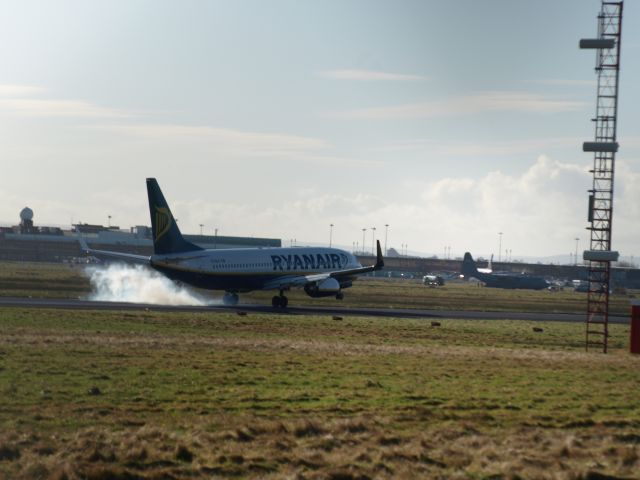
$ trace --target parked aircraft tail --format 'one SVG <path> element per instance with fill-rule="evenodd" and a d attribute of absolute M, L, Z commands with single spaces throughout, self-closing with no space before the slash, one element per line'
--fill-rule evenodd
<path fill-rule="evenodd" d="M 461 270 L 461 272 L 466 278 L 476 276 L 474 277 L 478 278 L 478 272 L 475 261 L 473 259 L 470 253 L 466 252 L 463 259 Z"/>
<path fill-rule="evenodd" d="M 202 250 L 202 248 L 185 240 L 182 235 L 173 216 L 158 184 L 155 178 L 147 178 L 147 189 L 152 228 L 154 251 L 155 254 L 160 254 L 179 253 L 198 250 Z"/>

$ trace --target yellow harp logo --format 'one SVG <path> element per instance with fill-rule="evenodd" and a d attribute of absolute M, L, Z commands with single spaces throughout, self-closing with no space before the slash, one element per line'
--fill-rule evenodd
<path fill-rule="evenodd" d="M 155 240 L 156 242 L 169 231 L 172 221 L 172 217 L 171 213 L 168 208 L 156 207 L 155 219 L 156 229 Z"/>

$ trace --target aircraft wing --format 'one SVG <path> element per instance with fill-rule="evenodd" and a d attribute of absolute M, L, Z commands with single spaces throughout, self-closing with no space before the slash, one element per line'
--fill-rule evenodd
<path fill-rule="evenodd" d="M 262 288 L 264 290 L 283 290 L 296 287 L 300 288 L 311 282 L 307 278 L 311 276 L 297 275 L 287 275 L 272 280 L 264 284 Z"/>
<path fill-rule="evenodd" d="M 118 258 L 126 262 L 133 263 L 150 264 L 150 256 L 146 256 L 113 251 L 97 250 L 89 248 L 86 241 L 78 231 L 78 238 L 82 251 L 87 254 L 99 257 L 103 257 Z"/>
<path fill-rule="evenodd" d="M 295 287 L 303 287 L 308 284 L 320 282 L 328 278 L 334 278 L 338 280 L 341 278 L 351 277 L 382 269 L 384 265 L 381 249 L 379 241 L 377 241 L 377 257 L 375 265 L 368 266 L 309 275 L 289 275 L 278 278 L 268 282 L 262 287 L 265 290 L 285 289 Z"/>

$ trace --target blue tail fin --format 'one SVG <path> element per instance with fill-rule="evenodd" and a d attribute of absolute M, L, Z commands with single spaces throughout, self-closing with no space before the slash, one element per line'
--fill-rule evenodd
<path fill-rule="evenodd" d="M 172 214 L 155 178 L 148 178 L 146 180 L 154 246 L 154 254 L 161 254 L 179 253 L 191 251 L 202 250 L 202 248 L 187 241 L 183 237 Z"/>
<path fill-rule="evenodd" d="M 461 272 L 466 278 L 474 276 L 478 279 L 478 273 L 475 262 L 469 252 L 466 252 L 464 256 L 461 268 Z"/>

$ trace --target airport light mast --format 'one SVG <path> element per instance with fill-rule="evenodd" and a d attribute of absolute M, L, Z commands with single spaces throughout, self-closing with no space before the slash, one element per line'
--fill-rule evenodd
<path fill-rule="evenodd" d="M 385 248 L 384 246 L 385 256 L 389 255 L 388 254 L 387 245 L 388 232 L 389 224 L 385 224 Z"/>
<path fill-rule="evenodd" d="M 375 237 L 376 227 L 371 227 L 372 233 L 372 255 L 376 256 L 375 255 Z"/>
<path fill-rule="evenodd" d="M 363 235 L 362 250 L 362 254 L 364 255 L 366 254 L 365 239 L 365 233 L 367 229 L 368 228 L 364 228 L 362 229 Z"/>
<path fill-rule="evenodd" d="M 580 48 L 596 50 L 597 95 L 596 116 L 592 120 L 595 124 L 595 137 L 593 142 L 583 142 L 583 152 L 594 152 L 592 188 L 589 192 L 589 202 L 588 217 L 590 236 L 589 250 L 583 252 L 583 259 L 588 261 L 588 281 L 586 331 L 586 350 L 593 348 L 601 348 L 603 353 L 607 353 L 611 262 L 618 260 L 618 252 L 611 251 L 615 155 L 618 149 L 616 132 L 617 118 L 621 34 L 623 1 L 613 2 L 602 0 L 601 10 L 598 16 L 598 38 L 580 40 Z"/>

